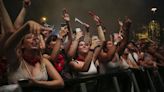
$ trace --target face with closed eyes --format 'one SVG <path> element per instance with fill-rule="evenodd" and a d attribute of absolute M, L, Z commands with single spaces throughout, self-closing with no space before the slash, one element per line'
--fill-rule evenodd
<path fill-rule="evenodd" d="M 36 35 L 29 33 L 31 34 L 27 34 L 24 38 L 22 45 L 23 48 L 28 49 L 38 49 L 40 45 L 40 42 L 38 36 L 34 36 Z"/>

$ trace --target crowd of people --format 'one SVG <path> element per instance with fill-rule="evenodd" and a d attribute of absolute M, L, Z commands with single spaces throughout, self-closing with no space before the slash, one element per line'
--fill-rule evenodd
<path fill-rule="evenodd" d="M 0 78 L 1 86 L 5 85 L 20 84 L 26 84 L 26 86 L 34 86 L 44 88 L 57 89 L 61 89 L 66 86 L 64 82 L 66 80 L 74 78 L 80 78 L 88 76 L 111 73 L 131 69 L 136 69 L 134 70 L 144 71 L 144 69 L 152 69 L 153 72 L 159 69 L 164 67 L 164 47 L 159 47 L 156 42 L 141 40 L 134 41 L 129 39 L 130 33 L 130 29 L 132 22 L 127 16 L 124 20 L 125 21 L 117 20 L 120 28 L 118 32 L 116 33 L 105 35 L 106 30 L 99 16 L 91 12 L 89 12 L 94 21 L 97 28 L 97 35 L 92 35 L 89 30 L 90 25 L 86 23 L 80 23 L 85 29 L 80 28 L 76 28 L 75 31 L 72 31 L 73 27 L 70 26 L 70 21 L 71 21 L 69 13 L 66 9 L 63 9 L 63 13 L 62 17 L 65 22 L 66 23 L 62 24 L 59 31 L 54 30 L 53 26 L 50 26 L 43 22 L 39 23 L 33 20 L 24 21 L 27 11 L 31 4 L 31 0 L 23 0 L 22 8 L 16 19 L 13 24 L 8 13 L 5 7 L 3 0 L 0 0 L 0 65 Z M 98 82 L 95 80 L 86 82 L 86 86 L 87 92 L 95 92 L 97 87 L 100 88 L 101 92 L 105 92 L 107 91 L 102 91 L 104 87 L 108 88 L 109 84 L 111 87 L 110 91 L 114 92 L 109 78 L 106 78 Z M 130 92 L 132 91 L 131 87 L 133 84 L 130 79 L 127 75 L 123 75 L 120 80 L 120 84 L 121 92 Z M 141 92 L 149 92 L 149 87 L 147 87 L 148 83 L 138 83 L 140 88 Z M 136 79 L 145 81 L 145 75 L 140 72 L 140 73 L 136 75 Z M 75 90 L 66 90 L 72 92 L 80 92 L 78 88 Z M 11 88 L 4 89 L 2 90 L 15 90 Z M 155 72 L 150 74 L 155 77 Z M 27 92 L 31 92 L 30 89 L 26 89 Z M 163 72 L 160 72 L 160 75 L 163 76 Z M 144 87 L 140 87 L 140 85 L 144 85 Z M 157 92 L 163 92 L 162 90 Z M 108 36 L 108 40 L 106 36 Z"/>

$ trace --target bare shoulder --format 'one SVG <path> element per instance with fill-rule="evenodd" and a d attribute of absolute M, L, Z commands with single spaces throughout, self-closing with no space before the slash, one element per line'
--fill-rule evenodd
<path fill-rule="evenodd" d="M 42 58 L 41 63 L 48 64 L 50 64 L 50 62 L 47 58 L 43 57 Z"/>

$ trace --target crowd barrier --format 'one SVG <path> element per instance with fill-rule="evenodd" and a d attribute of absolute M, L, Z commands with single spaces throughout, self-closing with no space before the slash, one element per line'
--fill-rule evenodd
<path fill-rule="evenodd" d="M 145 84 L 146 84 L 147 88 L 147 92 L 160 92 L 164 92 L 164 82 L 159 72 L 158 71 L 159 69 L 151 69 L 146 68 L 148 69 L 128 69 L 110 73 L 104 74 L 93 75 L 84 77 L 76 78 L 69 79 L 65 80 L 65 87 L 60 89 L 50 89 L 46 88 L 34 87 L 21 86 L 21 88 L 22 92 L 29 92 L 30 88 L 32 90 L 39 90 L 34 92 L 68 92 L 89 92 L 85 84 L 86 83 L 93 80 L 97 82 L 95 90 L 98 92 L 106 92 L 107 89 L 103 89 L 102 87 L 104 84 L 105 83 L 101 80 L 106 80 L 111 79 L 113 83 L 114 88 L 112 89 L 116 90 L 113 92 L 124 92 L 120 86 L 121 81 L 119 79 L 120 76 L 124 76 L 126 74 L 131 81 L 133 85 L 134 88 L 132 89 L 135 89 L 128 92 L 134 92 L 132 91 L 139 92 L 146 92 L 146 91 L 143 91 L 142 87 L 139 87 L 144 84 L 144 81 L 148 80 L 147 81 Z M 77 91 L 76 89 L 78 89 L 75 87 L 80 87 L 80 90 Z M 145 75 L 143 76 L 138 76 L 143 74 Z M 127 83 L 123 83 L 123 85 L 125 84 Z M 126 81 L 127 80 L 123 81 L 126 82 Z M 108 86 L 107 84 L 106 86 Z M 6 92 L 5 90 L 4 92 Z"/>

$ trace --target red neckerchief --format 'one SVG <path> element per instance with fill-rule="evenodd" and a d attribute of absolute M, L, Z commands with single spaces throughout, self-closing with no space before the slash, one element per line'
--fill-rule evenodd
<path fill-rule="evenodd" d="M 63 55 L 61 54 L 59 54 L 56 61 L 53 62 L 55 67 L 59 73 L 60 72 L 63 70 L 65 62 L 64 63 L 65 60 Z"/>
<path fill-rule="evenodd" d="M 84 62 L 85 60 L 79 57 L 77 57 L 77 60 L 80 61 Z"/>
<path fill-rule="evenodd" d="M 29 62 L 29 64 L 34 66 L 37 62 L 41 62 L 41 57 L 37 56 L 24 55 L 23 54 L 23 58 L 28 64 Z"/>

